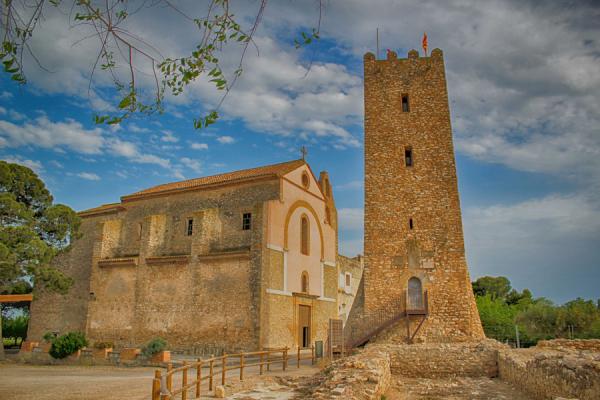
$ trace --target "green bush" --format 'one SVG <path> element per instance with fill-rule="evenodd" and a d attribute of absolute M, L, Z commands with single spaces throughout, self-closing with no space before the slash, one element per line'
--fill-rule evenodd
<path fill-rule="evenodd" d="M 46 332 L 42 337 L 42 338 L 45 342 L 50 343 L 55 339 L 55 334 L 51 332 Z"/>
<path fill-rule="evenodd" d="M 29 319 L 28 315 L 18 315 L 8 318 L 2 318 L 2 333 L 3 337 L 8 338 L 14 338 L 15 340 L 19 338 L 23 341 L 27 335 L 27 330 Z"/>
<path fill-rule="evenodd" d="M 145 356 L 149 357 L 162 351 L 166 349 L 167 345 L 167 341 L 161 338 L 155 338 L 151 340 L 150 340 L 142 350 L 142 352 Z"/>
<path fill-rule="evenodd" d="M 88 344 L 86 339 L 83 333 L 77 332 L 71 332 L 60 336 L 52 341 L 52 344 L 49 353 L 53 358 L 61 359 L 66 357 L 76 352 Z"/>

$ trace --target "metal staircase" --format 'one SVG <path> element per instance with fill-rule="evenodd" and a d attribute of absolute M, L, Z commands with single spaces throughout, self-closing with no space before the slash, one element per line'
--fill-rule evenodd
<path fill-rule="evenodd" d="M 374 337 L 404 319 L 406 320 L 407 334 L 407 342 L 411 343 L 423 324 L 429 313 L 428 298 L 428 291 L 423 292 L 423 301 L 418 306 L 412 305 L 408 298 L 408 293 L 405 291 L 403 296 L 377 310 L 366 315 L 362 315 L 358 322 L 348 327 L 344 331 L 346 349 L 362 346 Z M 414 332 L 411 332 L 411 319 L 419 318 L 420 320 Z"/>

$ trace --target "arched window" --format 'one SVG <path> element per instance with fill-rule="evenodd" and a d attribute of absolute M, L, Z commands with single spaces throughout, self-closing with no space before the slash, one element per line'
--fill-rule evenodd
<path fill-rule="evenodd" d="M 310 292 L 309 291 L 309 277 L 307 272 L 305 271 L 303 271 L 301 277 L 301 292 L 306 293 Z"/>
<path fill-rule="evenodd" d="M 304 213 L 301 217 L 301 253 L 305 255 L 309 255 L 309 245 L 310 241 L 309 224 L 308 218 Z"/>
<path fill-rule="evenodd" d="M 422 286 L 422 284 L 420 279 L 416 277 L 409 278 L 408 284 L 407 309 L 410 310 L 420 310 L 424 308 Z"/>

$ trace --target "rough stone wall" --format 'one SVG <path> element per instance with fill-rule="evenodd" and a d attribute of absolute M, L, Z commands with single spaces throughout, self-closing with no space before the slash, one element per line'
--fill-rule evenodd
<path fill-rule="evenodd" d="M 540 341 L 536 344 L 536 348 L 543 349 L 554 349 L 558 350 L 565 349 L 570 349 L 584 351 L 589 351 L 600 352 L 600 339 L 556 339 L 552 340 L 544 340 Z"/>
<path fill-rule="evenodd" d="M 362 279 L 364 265 L 362 256 L 351 258 L 342 255 L 338 255 L 337 259 L 338 269 L 340 276 L 338 277 L 339 281 L 337 290 L 338 306 L 338 314 L 345 323 L 352 308 Z M 346 272 L 351 274 L 351 283 L 349 287 L 345 286 Z"/>
<path fill-rule="evenodd" d="M 471 287 L 465 258 L 461 217 L 443 57 L 440 49 L 434 49 L 429 57 L 419 57 L 417 51 L 410 51 L 407 59 L 398 59 L 392 51 L 386 60 L 376 60 L 373 54 L 367 53 L 364 59 L 365 83 L 365 283 L 365 313 L 370 314 L 382 309 L 406 295 L 407 283 L 411 277 L 418 277 L 429 297 L 429 316 L 416 338 L 431 342 L 478 340 L 484 336 Z M 402 95 L 409 95 L 409 112 L 402 112 Z M 412 152 L 413 166 L 405 166 L 405 152 L 409 148 Z M 396 333 L 406 336 L 405 328 Z"/>
<path fill-rule="evenodd" d="M 380 400 L 389 387 L 391 382 L 390 357 L 388 353 L 377 347 L 373 346 L 365 349 L 357 354 L 334 362 L 325 369 L 321 375 L 321 380 L 315 387 L 310 395 L 310 399 L 324 399 L 339 398 L 357 400 L 369 399 Z"/>
<path fill-rule="evenodd" d="M 389 353 L 391 361 L 391 370 L 393 374 L 403 376 L 429 378 L 455 376 L 480 377 L 496 377 L 498 373 L 497 359 L 499 349 L 503 349 L 505 346 L 493 340 L 486 340 L 479 342 L 453 343 L 429 343 L 406 345 L 381 345 L 377 344 L 372 346 Z"/>
<path fill-rule="evenodd" d="M 600 352 L 578 351 L 564 347 L 561 351 L 534 348 L 517 350 L 508 350 L 500 351 L 498 361 L 500 378 L 521 390 L 529 394 L 536 400 L 554 399 L 559 397 L 568 398 L 576 398 L 580 400 L 596 400 L 600 398 Z"/>
<path fill-rule="evenodd" d="M 32 341 L 40 341 L 45 332 L 55 332 L 76 331 L 85 332 L 88 302 L 90 295 L 89 285 L 92 263 L 92 256 L 94 249 L 94 238 L 97 233 L 97 223 L 91 220 L 83 219 L 80 229 L 83 237 L 73 246 L 69 252 L 61 254 L 53 261 L 55 266 L 73 279 L 74 283 L 67 295 L 49 292 L 40 285 L 36 285 L 34 292 L 34 299 L 30 309 L 31 317 L 28 328 L 28 339 Z"/>
<path fill-rule="evenodd" d="M 66 297 L 57 300 L 57 296 L 40 293 L 32 304 L 31 340 L 39 339 L 45 331 L 85 330 L 91 341 L 113 341 L 119 346 L 139 345 L 156 336 L 164 337 L 173 348 L 214 348 L 229 351 L 241 349 L 252 350 L 259 346 L 259 323 L 261 287 L 260 270 L 262 264 L 264 228 L 263 203 L 279 197 L 279 181 L 229 187 L 140 200 L 123 203 L 124 210 L 110 214 L 86 217 L 83 224 L 84 237 L 76 242 L 71 253 L 56 262 L 64 263 L 67 272 L 76 280 L 76 284 Z M 241 230 L 243 212 L 252 212 L 252 230 Z M 129 257 L 136 261 L 124 264 L 109 263 L 117 257 Z M 189 217 L 194 219 L 194 232 L 192 236 L 185 234 Z M 141 232 L 136 228 L 142 223 Z"/>

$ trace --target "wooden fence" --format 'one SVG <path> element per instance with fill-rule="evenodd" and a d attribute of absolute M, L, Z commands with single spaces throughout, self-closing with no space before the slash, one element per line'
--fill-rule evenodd
<path fill-rule="evenodd" d="M 227 377 L 227 371 L 239 370 L 239 379 L 244 380 L 244 368 L 259 366 L 259 375 L 264 374 L 264 369 L 270 371 L 272 364 L 281 363 L 283 372 L 287 369 L 289 360 L 297 357 L 297 367 L 300 368 L 300 361 L 310 359 L 313 365 L 315 361 L 315 347 L 311 346 L 309 355 L 302 354 L 302 349 L 298 348 L 296 357 L 290 355 L 289 348 L 265 349 L 260 351 L 231 354 L 205 359 L 199 359 L 192 363 L 184 361 L 181 367 L 175 368 L 169 362 L 165 375 L 160 370 L 156 370 L 152 385 L 152 400 L 174 400 L 177 396 L 181 396 L 181 400 L 187 400 L 189 391 L 195 389 L 195 398 L 199 398 L 201 393 L 201 382 L 208 380 L 209 391 L 213 390 L 215 377 L 220 377 L 221 385 L 225 385 Z M 182 383 L 175 388 L 173 386 L 174 380 Z M 209 371 L 202 371 L 206 367 Z"/>

